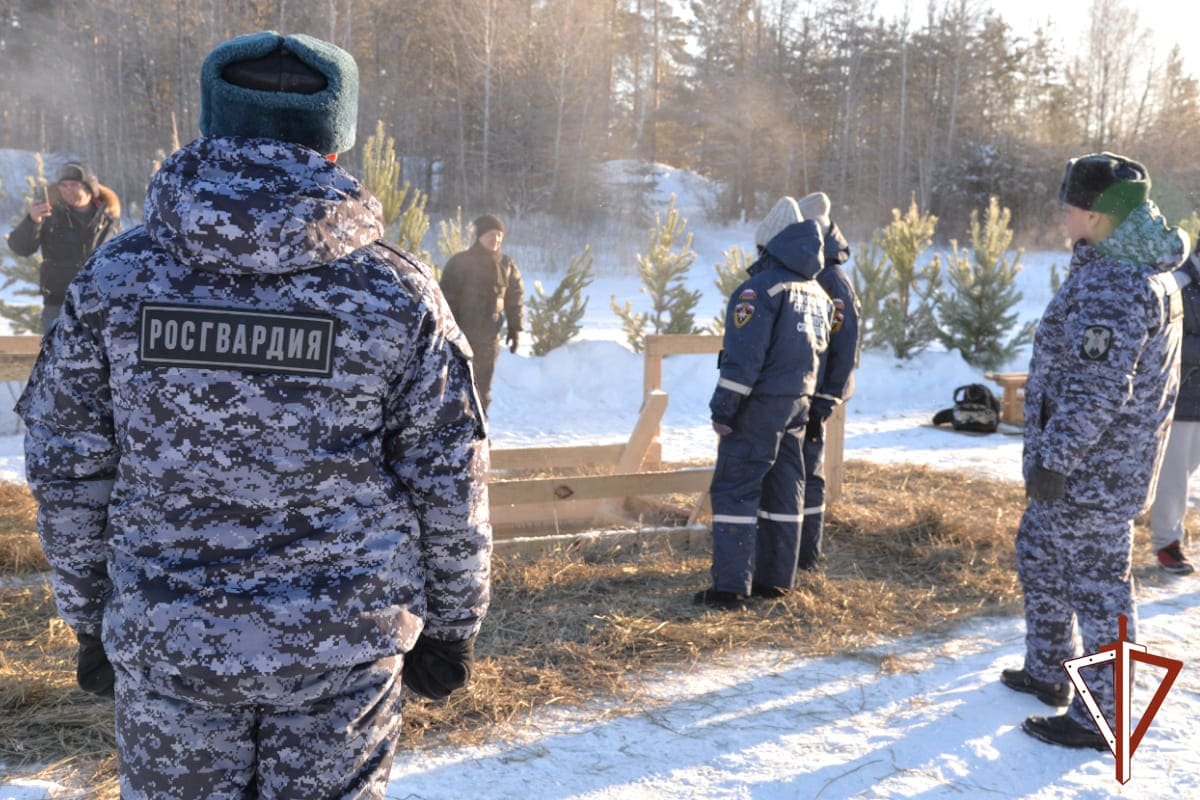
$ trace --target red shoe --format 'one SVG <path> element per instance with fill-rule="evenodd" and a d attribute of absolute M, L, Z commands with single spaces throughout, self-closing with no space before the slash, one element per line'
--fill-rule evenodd
<path fill-rule="evenodd" d="M 1171 573 L 1181 575 L 1192 574 L 1195 570 L 1183 553 L 1178 540 L 1156 551 L 1160 568 Z"/>

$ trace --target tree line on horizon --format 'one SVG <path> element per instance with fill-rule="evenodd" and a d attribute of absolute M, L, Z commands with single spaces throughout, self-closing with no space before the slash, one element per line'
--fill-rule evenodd
<path fill-rule="evenodd" d="M 155 167 L 176 144 L 197 136 L 199 63 L 215 44 L 233 35 L 265 29 L 311 33 L 353 52 L 361 72 L 359 145 L 343 158 L 350 171 L 361 171 L 363 145 L 378 119 L 394 137 L 403 179 L 425 192 L 431 211 L 486 207 L 516 216 L 539 210 L 583 220 L 602 212 L 648 218 L 635 191 L 625 207 L 597 209 L 596 180 L 600 164 L 619 159 L 668 163 L 720 181 L 716 219 L 757 218 L 779 195 L 824 190 L 834 198 L 836 218 L 868 230 L 885 223 L 892 208 L 916 204 L 941 218 L 945 230 L 966 231 L 969 211 L 999 197 L 1026 245 L 1060 241 L 1055 198 L 1063 164 L 1069 156 L 1108 148 L 1146 162 L 1155 180 L 1155 197 L 1173 221 L 1200 205 L 1200 82 L 1187 71 L 1180 51 L 1156 52 L 1133 7 L 1124 0 L 1093 0 L 1088 18 L 1079 20 L 1079 54 L 1066 54 L 1045 29 L 1018 36 L 997 11 L 972 0 L 932 0 L 918 13 L 899 19 L 880 19 L 869 0 L 471 0 L 431 3 L 420 0 L 248 0 L 235 4 L 217 0 L 0 0 L 0 61 L 8 78 L 0 87 L 0 147 L 77 154 L 126 199 L 137 204 Z"/>

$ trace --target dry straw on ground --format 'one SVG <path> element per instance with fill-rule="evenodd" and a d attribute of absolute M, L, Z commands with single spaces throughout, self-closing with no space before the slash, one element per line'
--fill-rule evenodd
<path fill-rule="evenodd" d="M 824 572 L 804 575 L 792 595 L 736 612 L 714 612 L 692 605 L 691 594 L 708 584 L 708 553 L 672 550 L 651 540 L 636 546 L 569 550 L 534 559 L 495 558 L 494 601 L 477 644 L 477 665 L 471 688 L 444 703 L 413 702 L 407 706 L 402 747 L 479 742 L 499 735 L 494 725 L 519 722 L 536 709 L 552 705 L 578 706 L 603 697 L 611 712 L 638 702 L 637 683 L 622 678 L 658 667 L 684 667 L 737 648 L 774 648 L 809 655 L 844 653 L 909 634 L 938 628 L 975 615 L 1020 612 L 1020 593 L 1013 567 L 1013 536 L 1024 502 L 1018 486 L 921 468 L 847 463 L 845 496 L 829 513 Z M 44 583 L 10 578 L 0 594 L 0 765 L 88 788 L 90 796 L 114 797 L 111 704 L 85 696 L 73 684 L 73 636 L 56 618 Z M 26 519 L 26 525 L 0 528 L 0 553 L 21 553 L 25 546 L 1 540 L 32 537 L 30 502 L 16 491 L 0 514 L 0 519 Z M 23 554 L 0 566 L 0 574 L 28 573 L 43 569 Z"/>

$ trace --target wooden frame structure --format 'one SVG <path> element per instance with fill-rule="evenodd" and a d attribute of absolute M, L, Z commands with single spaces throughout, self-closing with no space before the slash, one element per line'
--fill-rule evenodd
<path fill-rule="evenodd" d="M 1020 427 L 1024 427 L 1024 402 L 1025 388 L 1028 376 L 1026 372 L 987 372 L 984 377 L 999 385 L 1003 391 L 1001 402 L 1000 422 Z"/>

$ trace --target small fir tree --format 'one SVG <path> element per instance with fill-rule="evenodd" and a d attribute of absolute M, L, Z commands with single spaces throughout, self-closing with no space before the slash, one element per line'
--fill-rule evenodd
<path fill-rule="evenodd" d="M 383 218 L 385 226 L 390 225 L 399 214 L 408 188 L 407 184 L 400 188 L 401 166 L 394 151 L 394 138 L 386 136 L 384 123 L 380 119 L 376 125 L 375 132 L 367 140 L 363 154 L 363 182 L 380 202 L 383 208 Z"/>
<path fill-rule="evenodd" d="M 422 244 L 431 224 L 426 210 L 428 196 L 406 181 L 401 188 L 401 193 L 403 209 L 399 215 L 397 241 L 399 248 L 411 253 L 424 263 L 430 265 L 436 277 L 440 277 L 440 269 L 433 262 L 431 253 L 423 249 Z"/>
<path fill-rule="evenodd" d="M 20 257 L 8 251 L 6 241 L 4 245 L 8 257 L 0 260 L 0 291 L 6 291 L 15 285 L 20 286 L 12 292 L 21 297 L 35 298 L 36 302 L 28 304 L 8 303 L 0 300 L 0 316 L 8 320 L 14 333 L 21 334 L 38 334 L 41 327 L 40 318 L 42 307 L 39 277 L 41 258 L 38 253 L 25 257 Z M 36 196 L 48 200 L 48 187 L 43 160 L 40 153 L 34 153 L 35 175 L 26 177 L 27 193 L 24 200 L 26 209 Z M 0 197 L 7 196 L 0 185 Z M 17 224 L 18 220 L 14 220 L 13 227 Z"/>
<path fill-rule="evenodd" d="M 893 291 L 895 277 L 884 249 L 882 231 L 875 231 L 868 243 L 858 250 L 855 256 L 852 281 L 861 306 L 859 317 L 860 334 L 864 347 L 882 347 L 888 344 L 876 328 L 885 300 Z"/>
<path fill-rule="evenodd" d="M 572 259 L 563 278 L 553 292 L 547 296 L 539 280 L 534 283 L 534 295 L 528 302 L 530 331 L 533 339 L 532 353 L 536 356 L 542 356 L 567 343 L 579 333 L 582 319 L 586 311 L 588 299 L 582 294 L 594 279 L 592 271 L 594 259 L 588 244 L 583 251 Z"/>
<path fill-rule="evenodd" d="M 452 256 L 469 248 L 472 243 L 464 228 L 462 217 L 462 208 L 457 206 L 455 218 L 450 220 L 440 220 L 437 247 L 443 263 L 449 260 Z"/>
<path fill-rule="evenodd" d="M 701 332 L 695 325 L 694 311 L 701 297 L 701 292 L 686 290 L 685 277 L 696 256 L 692 248 L 693 235 L 686 232 L 686 221 L 675 208 L 675 196 L 671 195 L 665 218 L 656 212 L 655 225 L 650 234 L 648 252 L 644 255 L 638 253 L 638 272 L 643 284 L 642 291 L 650 296 L 651 311 L 638 313 L 633 312 L 631 300 L 619 306 L 615 297 L 611 297 L 611 309 L 622 319 L 622 328 L 634 352 L 642 352 L 648 325 L 654 334 L 688 334 Z"/>
<path fill-rule="evenodd" d="M 971 252 L 959 248 L 957 241 L 951 241 L 951 258 L 947 272 L 949 290 L 938 305 L 942 332 L 940 338 L 947 349 L 958 349 L 967 363 L 979 369 L 994 370 L 1013 357 L 1018 350 L 1032 341 L 1034 325 L 1028 322 L 1005 341 L 1017 324 L 1018 316 L 1014 309 L 1023 297 L 1016 287 L 1016 278 L 1020 271 L 1021 249 L 1010 259 L 1007 253 L 1013 238 L 1010 209 L 1000 207 L 997 197 L 991 197 L 982 223 L 978 210 L 972 210 L 970 216 Z"/>
<path fill-rule="evenodd" d="M 739 247 L 732 247 L 721 252 L 724 258 L 722 262 L 713 266 L 717 276 L 714 283 L 722 299 L 728 300 L 736 290 L 748 277 L 748 269 L 753 255 Z M 708 330 L 717 335 L 723 335 L 725 320 L 725 315 L 723 310 L 713 318 Z"/>
<path fill-rule="evenodd" d="M 1189 217 L 1180 221 L 1178 226 L 1188 233 L 1191 247 L 1194 249 L 1200 236 L 1200 213 L 1193 211 Z"/>
<path fill-rule="evenodd" d="M 892 210 L 893 220 L 883 232 L 882 242 L 893 276 L 892 293 L 884 299 L 875 330 L 892 349 L 897 358 L 906 359 L 920 352 L 938 337 L 939 331 L 934 311 L 940 286 L 940 257 L 935 256 L 925 267 L 917 267 L 918 259 L 931 244 L 938 217 L 920 212 L 914 198 L 904 216 L 897 208 Z"/>

